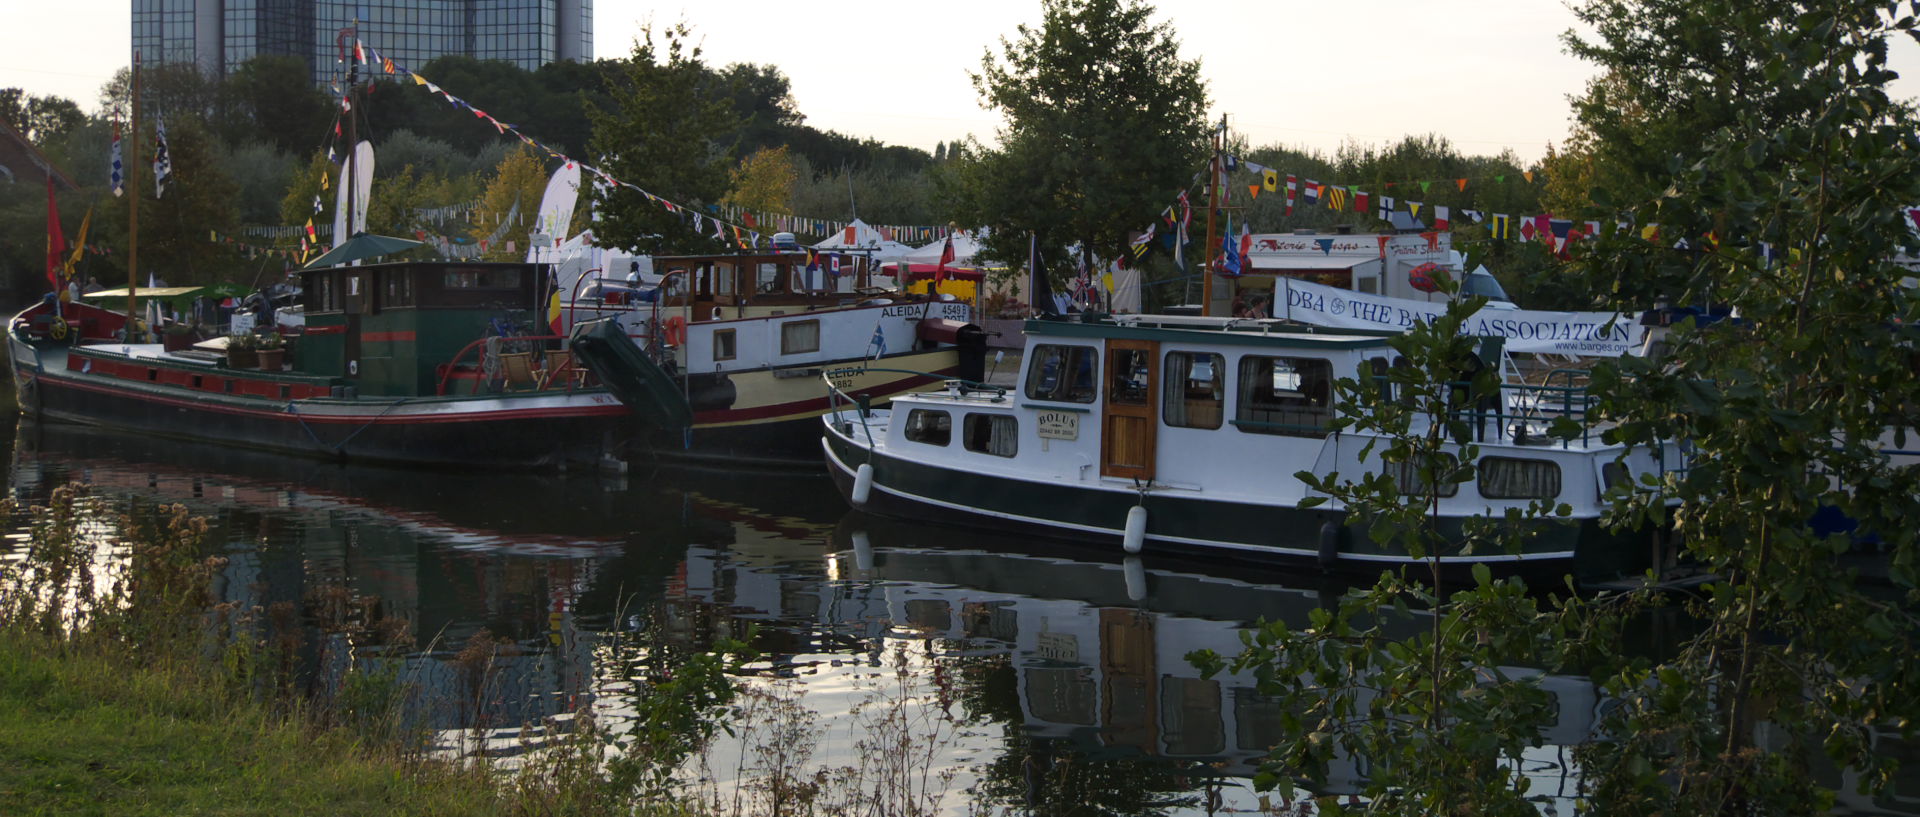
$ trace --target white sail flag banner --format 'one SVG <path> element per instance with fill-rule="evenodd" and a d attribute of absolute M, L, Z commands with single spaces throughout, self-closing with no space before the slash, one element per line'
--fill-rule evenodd
<path fill-rule="evenodd" d="M 1466 319 L 1463 332 L 1474 336 L 1503 338 L 1508 351 L 1586 356 L 1619 356 L 1633 353 L 1641 344 L 1643 329 L 1632 316 L 1603 312 L 1573 312 L 1482 309 Z M 1273 316 L 1329 327 L 1403 332 L 1418 320 L 1430 320 L 1444 312 L 1445 304 L 1384 297 L 1278 277 L 1286 292 Z"/>

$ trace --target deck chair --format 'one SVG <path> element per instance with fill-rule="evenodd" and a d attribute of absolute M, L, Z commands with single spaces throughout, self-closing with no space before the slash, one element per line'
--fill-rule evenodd
<path fill-rule="evenodd" d="M 546 365 L 539 373 L 540 378 L 538 388 L 543 389 L 560 387 L 569 388 L 576 388 L 581 385 L 585 375 L 585 370 L 575 365 L 570 350 L 551 350 L 546 353 Z"/>
<path fill-rule="evenodd" d="M 540 384 L 540 379 L 533 368 L 531 351 L 499 354 L 504 390 L 511 391 L 538 388 Z"/>

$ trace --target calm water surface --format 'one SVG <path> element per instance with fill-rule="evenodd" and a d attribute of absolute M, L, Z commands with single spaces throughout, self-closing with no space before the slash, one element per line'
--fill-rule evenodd
<path fill-rule="evenodd" d="M 588 710 L 619 721 L 644 673 L 753 625 L 761 658 L 743 678 L 749 691 L 738 730 L 709 751 L 687 785 L 721 808 L 754 814 L 756 785 L 777 756 L 797 770 L 831 769 L 826 786 L 917 780 L 900 795 L 942 813 L 1293 813 L 1253 792 L 1248 778 L 1279 730 L 1278 712 L 1241 677 L 1201 678 L 1182 656 L 1205 646 L 1231 655 L 1240 629 L 1261 617 L 1299 622 L 1345 589 L 1306 577 L 1103 553 L 871 519 L 850 511 L 822 475 L 774 476 L 667 470 L 618 478 L 412 471 L 345 466 L 59 425 L 22 423 L 13 441 L 9 493 L 22 504 L 41 502 L 59 483 L 86 482 L 109 512 L 138 503 L 181 503 L 213 523 L 208 545 L 230 559 L 218 582 L 223 598 L 250 607 L 290 601 L 314 619 L 350 610 L 386 624 L 380 640 L 304 627 L 305 685 L 328 689 L 352 661 L 400 673 L 422 691 L 412 703 L 449 751 L 485 751 L 507 759 L 541 745 L 544 719 Z M 1537 794 L 1572 792 L 1567 747 L 1589 738 L 1601 700 L 1579 679 L 1548 677 L 1562 710 L 1545 747 L 1525 758 Z M 1348 788 L 1360 769 L 1336 768 L 1334 790 Z M 1571 800 L 1556 797 L 1544 812 L 1572 814 Z M 1895 803 L 1887 813 L 1920 813 L 1920 805 Z"/>

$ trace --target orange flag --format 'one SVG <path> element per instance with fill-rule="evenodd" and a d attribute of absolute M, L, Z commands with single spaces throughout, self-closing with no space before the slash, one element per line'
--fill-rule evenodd
<path fill-rule="evenodd" d="M 1455 179 L 1458 190 L 1464 192 L 1468 182 L 1468 179 L 1464 178 Z"/>

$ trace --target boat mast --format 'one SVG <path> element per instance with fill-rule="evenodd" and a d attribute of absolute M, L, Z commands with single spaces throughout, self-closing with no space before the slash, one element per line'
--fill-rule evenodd
<path fill-rule="evenodd" d="M 126 342 L 132 342 L 132 329 L 136 314 L 137 262 L 137 219 L 140 197 L 139 187 L 140 173 L 139 145 L 142 138 L 140 127 L 140 73 L 141 53 L 136 49 L 133 56 L 131 92 L 131 131 L 127 140 L 130 144 L 131 160 L 127 167 L 129 194 L 129 217 L 128 262 L 129 281 L 127 307 L 127 322 L 122 330 Z"/>
<path fill-rule="evenodd" d="M 1211 316 L 1213 297 L 1213 273 L 1218 247 L 1215 237 L 1215 215 L 1219 205 L 1222 141 L 1226 126 L 1226 115 L 1222 114 L 1220 125 L 1213 135 L 1213 153 L 1208 164 L 1208 198 L 1205 243 L 1203 247 L 1203 279 L 1202 316 Z"/>
<path fill-rule="evenodd" d="M 341 30 L 341 39 L 352 38 L 352 50 L 343 50 L 342 55 L 347 67 L 343 94 L 347 136 L 346 157 L 343 163 L 343 205 L 344 215 L 341 221 L 341 234 L 335 234 L 333 244 L 337 248 L 352 236 L 357 202 L 353 182 L 358 174 L 357 161 L 357 117 L 353 98 L 358 76 L 358 64 L 359 44 L 357 38 L 357 19 L 353 19 L 351 26 Z"/>

